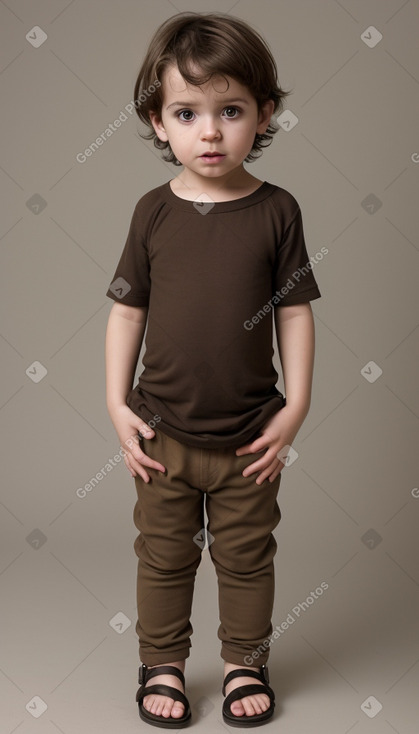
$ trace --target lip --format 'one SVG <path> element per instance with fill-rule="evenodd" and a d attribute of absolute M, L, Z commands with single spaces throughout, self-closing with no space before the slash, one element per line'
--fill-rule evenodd
<path fill-rule="evenodd" d="M 225 154 L 218 153 L 217 151 L 213 151 L 209 152 L 209 151 L 200 156 L 200 158 L 204 161 L 208 163 L 217 163 L 221 161 L 222 161 L 225 156 Z"/>

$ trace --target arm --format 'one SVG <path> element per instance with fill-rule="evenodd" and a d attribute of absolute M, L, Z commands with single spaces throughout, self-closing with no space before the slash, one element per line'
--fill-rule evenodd
<path fill-rule="evenodd" d="M 297 305 L 274 308 L 274 315 L 279 355 L 282 368 L 287 406 L 301 420 L 300 427 L 309 411 L 310 404 L 314 363 L 314 350 L 315 344 L 314 321 L 310 302 Z"/>
<path fill-rule="evenodd" d="M 284 378 L 286 405 L 267 422 L 261 431 L 262 435 L 251 443 L 237 449 L 236 455 L 266 451 L 262 458 L 247 467 L 243 472 L 243 476 L 247 476 L 257 471 L 261 472 L 256 481 L 260 485 L 267 477 L 271 483 L 282 470 L 284 464 L 276 455 L 286 445 L 291 446 L 309 410 L 310 405 L 314 358 L 314 321 L 310 303 L 303 303 L 298 305 L 277 307 L 274 312 L 279 354 Z"/>
<path fill-rule="evenodd" d="M 141 348 L 146 325 L 148 308 L 144 307 L 140 308 L 128 306 L 115 302 L 111 310 L 108 321 L 105 344 L 106 364 L 106 399 L 108 411 L 111 413 L 113 409 L 125 403 L 127 395 L 132 388 L 136 366 Z"/>
<path fill-rule="evenodd" d="M 144 454 L 135 440 L 140 432 L 144 438 L 151 438 L 155 435 L 153 430 L 126 405 L 126 397 L 132 388 L 135 371 L 142 343 L 147 319 L 148 307 L 134 307 L 115 302 L 110 313 L 106 332 L 105 347 L 106 375 L 106 402 L 108 411 L 117 433 L 122 447 L 126 452 L 124 458 L 125 463 L 132 476 L 140 474 L 145 481 L 149 482 L 149 476 L 145 470 L 144 465 L 164 471 L 165 467 L 161 464 L 152 460 Z"/>

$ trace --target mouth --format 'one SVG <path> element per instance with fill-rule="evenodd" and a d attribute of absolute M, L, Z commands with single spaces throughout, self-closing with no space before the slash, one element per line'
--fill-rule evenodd
<path fill-rule="evenodd" d="M 225 156 L 225 155 L 220 153 L 216 151 L 212 152 L 207 152 L 200 156 L 201 159 L 207 162 L 211 161 L 212 162 L 218 162 L 222 160 Z"/>

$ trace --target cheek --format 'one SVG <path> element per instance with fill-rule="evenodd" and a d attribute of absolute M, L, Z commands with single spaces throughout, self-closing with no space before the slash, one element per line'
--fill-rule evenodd
<path fill-rule="evenodd" d="M 254 140 L 255 134 L 255 130 L 252 126 L 244 125 L 238 129 L 237 129 L 236 133 L 233 137 L 233 141 L 235 139 L 237 143 L 238 147 L 243 147 L 245 148 L 252 145 Z"/>
<path fill-rule="evenodd" d="M 248 120 L 246 121 L 243 120 L 236 124 L 234 127 L 233 135 L 242 139 L 247 138 L 252 138 L 254 134 L 256 127 L 253 123 Z"/>
<path fill-rule="evenodd" d="M 190 128 L 178 128 L 175 133 L 173 137 L 173 141 L 176 146 L 180 148 L 189 149 L 191 145 L 191 141 L 195 139 L 195 135 Z"/>

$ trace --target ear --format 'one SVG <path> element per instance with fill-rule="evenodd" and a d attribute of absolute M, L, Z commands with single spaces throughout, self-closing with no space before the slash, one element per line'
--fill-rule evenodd
<path fill-rule="evenodd" d="M 159 114 L 155 112 L 149 111 L 149 118 L 158 138 L 166 143 L 168 141 L 168 137 Z"/>
<path fill-rule="evenodd" d="M 256 132 L 260 134 L 265 133 L 268 127 L 275 108 L 274 100 L 267 100 L 262 106 L 259 112 L 258 123 L 257 127 Z"/>

